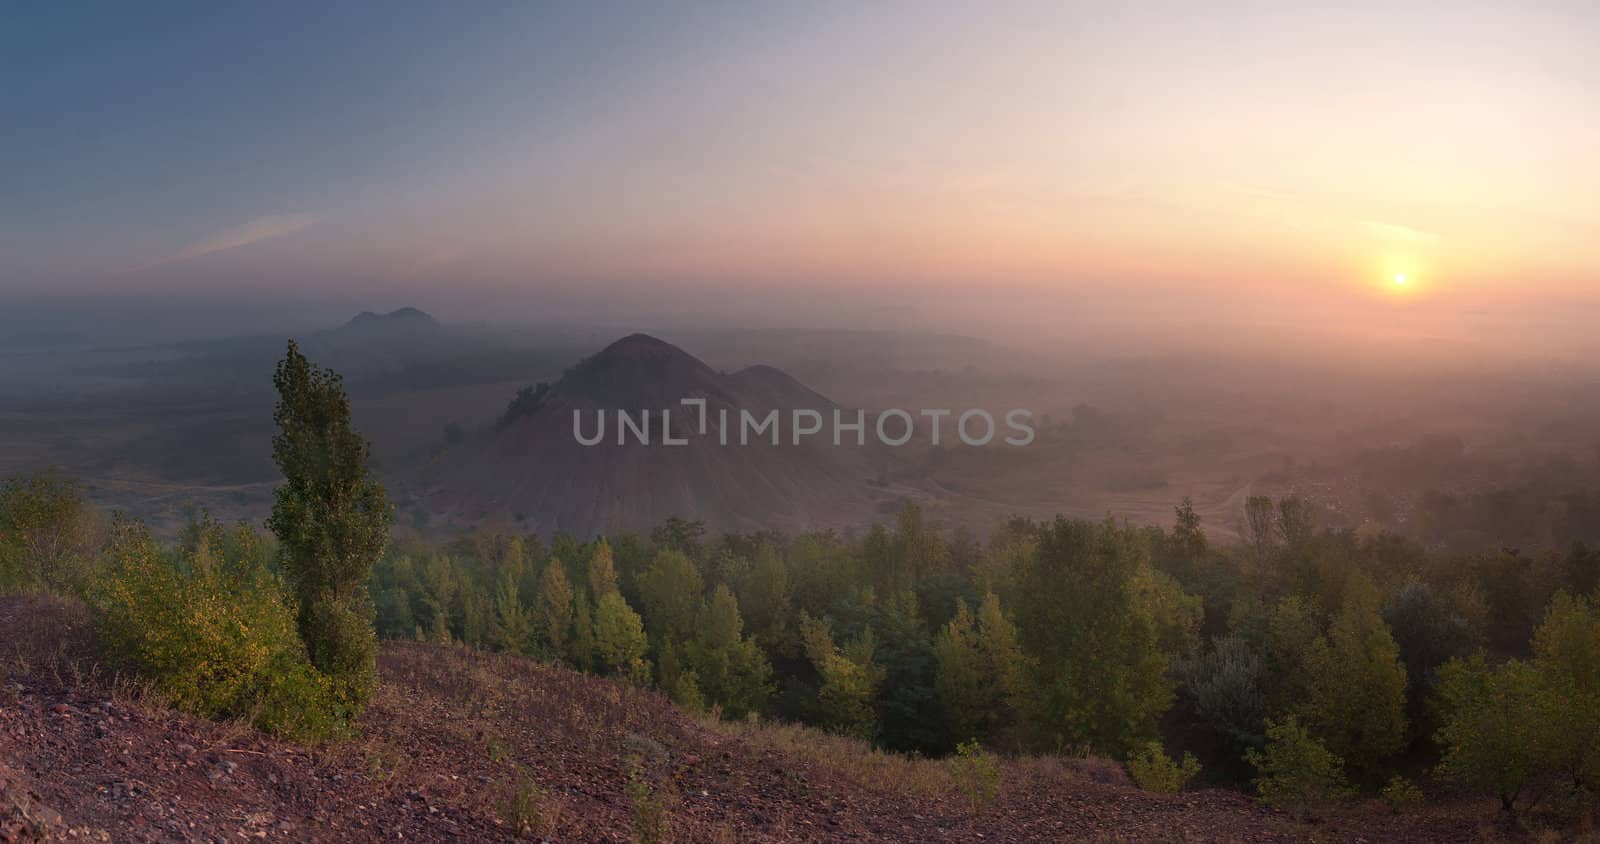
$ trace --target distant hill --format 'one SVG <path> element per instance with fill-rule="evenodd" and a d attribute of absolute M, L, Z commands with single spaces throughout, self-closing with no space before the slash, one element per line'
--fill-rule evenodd
<path fill-rule="evenodd" d="M 571 369 L 532 404 L 498 428 L 436 458 L 420 476 L 427 510 L 467 524 L 492 516 L 522 516 L 529 526 L 586 536 L 602 531 L 646 529 L 672 516 L 700 519 L 719 529 L 800 528 L 862 521 L 882 494 L 870 484 L 884 455 L 879 445 L 831 444 L 833 402 L 773 367 L 756 366 L 725 375 L 679 348 L 649 335 L 636 334 L 621 339 Z M 780 443 L 758 438 L 738 446 L 741 410 L 760 418 L 779 410 Z M 617 410 L 639 419 L 646 410 L 651 412 L 652 445 L 617 444 Z M 812 409 L 826 416 L 825 432 L 792 445 L 791 410 Z M 606 436 L 600 444 L 584 447 L 574 439 L 573 411 L 580 413 L 587 434 L 593 434 L 599 412 L 607 416 Z M 671 433 L 689 441 L 685 446 L 660 446 L 662 409 L 670 410 Z M 700 436 L 697 410 L 680 404 L 684 398 L 705 400 L 709 434 Z M 721 445 L 718 425 L 727 412 L 729 445 Z"/>
<path fill-rule="evenodd" d="M 346 330 L 369 331 L 417 330 L 430 331 L 437 330 L 441 325 L 435 318 L 423 311 L 413 307 L 404 307 L 384 314 L 367 311 L 360 312 L 342 327 Z"/>

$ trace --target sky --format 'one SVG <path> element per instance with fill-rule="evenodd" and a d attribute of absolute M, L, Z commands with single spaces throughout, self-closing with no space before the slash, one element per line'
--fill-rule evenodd
<path fill-rule="evenodd" d="M 1069 311 L 1129 321 L 1233 317 L 1462 321 L 1497 313 L 1523 326 L 1600 309 L 1600 8 L 1590 3 L 1278 3 L 353 3 L 13 3 L 0 17 L 0 302 L 298 302 L 381 308 L 414 304 L 458 318 L 708 309 L 817 319 L 839 310 L 1004 324 Z"/>

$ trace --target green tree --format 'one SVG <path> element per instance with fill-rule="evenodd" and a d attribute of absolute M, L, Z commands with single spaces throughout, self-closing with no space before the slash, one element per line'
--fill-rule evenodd
<path fill-rule="evenodd" d="M 597 601 L 604 595 L 619 591 L 618 575 L 614 563 L 612 549 L 603 537 L 596 541 L 589 558 L 589 580 L 592 598 Z"/>
<path fill-rule="evenodd" d="M 755 562 L 739 595 L 741 611 L 748 620 L 751 631 L 767 647 L 776 654 L 787 656 L 797 655 L 799 642 L 790 623 L 793 613 L 792 595 L 787 565 L 782 555 L 769 543 L 762 543 L 757 550 Z"/>
<path fill-rule="evenodd" d="M 7 479 L 0 487 L 0 592 L 21 588 L 42 588 L 62 593 L 79 593 L 89 583 L 93 514 L 85 505 L 75 484 L 45 474 Z"/>
<path fill-rule="evenodd" d="M 1258 772 L 1257 787 L 1263 801 L 1269 805 L 1290 810 L 1303 819 L 1316 816 L 1351 793 L 1344 776 L 1342 761 L 1291 717 L 1282 722 L 1267 721 L 1267 744 L 1264 750 L 1250 749 L 1245 758 Z"/>
<path fill-rule="evenodd" d="M 541 632 L 552 655 L 559 657 L 566 653 L 572 625 L 573 607 L 573 591 L 566 577 L 564 565 L 557 558 L 551 558 L 547 563 L 542 581 L 538 606 Z"/>
<path fill-rule="evenodd" d="M 824 727 L 836 732 L 864 739 L 872 738 L 878 725 L 874 703 L 884 675 L 882 668 L 874 663 L 872 637 L 869 629 L 843 649 L 836 646 L 827 624 L 802 612 L 801 621 L 802 636 L 807 654 L 821 681 L 818 691 L 818 703 Z"/>
<path fill-rule="evenodd" d="M 1508 814 L 1513 813 L 1519 800 L 1538 782 L 1553 775 L 1572 754 L 1561 701 L 1545 686 L 1532 664 L 1515 659 L 1495 668 L 1489 665 L 1481 653 L 1468 660 L 1454 659 L 1439 669 L 1438 697 L 1442 722 L 1436 738 L 1443 751 L 1438 770 L 1445 777 L 1495 794 Z"/>
<path fill-rule="evenodd" d="M 594 605 L 585 594 L 577 593 L 574 598 L 572 636 L 568 646 L 567 657 L 571 665 L 582 671 L 590 670 L 596 655 L 596 630 Z"/>
<path fill-rule="evenodd" d="M 423 601 L 428 611 L 428 641 L 448 643 L 452 640 L 451 627 L 451 608 L 455 601 L 458 583 L 454 565 L 450 557 L 440 553 L 430 554 L 422 573 L 424 593 Z"/>
<path fill-rule="evenodd" d="M 523 606 L 520 596 L 520 572 L 508 568 L 503 574 L 495 595 L 493 634 L 494 645 L 501 650 L 522 656 L 528 654 L 533 632 L 533 621 L 531 613 Z"/>
<path fill-rule="evenodd" d="M 694 634 L 694 627 L 702 602 L 703 583 L 700 575 L 692 560 L 680 551 L 666 550 L 658 553 L 650 567 L 642 577 L 639 586 L 651 637 L 658 642 L 670 640 L 679 643 L 687 642 Z"/>
<path fill-rule="evenodd" d="M 1258 747 L 1265 742 L 1264 724 L 1267 707 L 1261 684 L 1263 664 L 1261 659 L 1241 637 L 1234 635 L 1217 640 L 1209 652 L 1182 660 L 1176 667 L 1189 706 L 1210 730 L 1229 745 L 1234 759 L 1240 759 L 1244 750 Z"/>
<path fill-rule="evenodd" d="M 1096 524 L 1059 519 L 1039 533 L 1037 550 L 1020 563 L 1015 576 L 1017 625 L 1032 677 L 1034 726 L 1046 744 L 1089 748 L 1119 756 L 1157 737 L 1158 720 L 1173 700 L 1172 683 L 1166 678 L 1167 660 L 1158 647 L 1156 627 L 1141 586 L 1149 579 L 1148 548 L 1140 532 L 1111 523 Z"/>
<path fill-rule="evenodd" d="M 688 646 L 688 658 L 706 703 L 720 705 L 725 717 L 739 719 L 752 712 L 761 712 L 773 691 L 771 666 L 753 638 L 742 636 L 742 622 L 735 597 L 726 586 L 719 584 L 705 608 L 699 634 Z"/>
<path fill-rule="evenodd" d="M 297 625 L 313 666 L 332 680 L 337 696 L 352 715 L 364 707 L 376 682 L 376 642 L 366 585 L 389 540 L 393 511 L 382 486 L 369 475 L 369 444 L 351 427 L 349 407 L 340 376 L 330 370 L 313 368 L 292 341 L 273 378 L 280 397 L 274 415 L 279 430 L 273 441 L 273 458 L 286 480 L 278 489 L 268 526 L 279 539 L 281 567 L 297 600 Z"/>
<path fill-rule="evenodd" d="M 939 696 L 954 735 L 994 739 L 1014 725 L 1021 707 L 1026 699 L 1024 658 L 1018 645 L 1016 629 L 1002 612 L 998 596 L 990 592 L 985 594 L 977 618 L 973 617 L 963 601 L 958 603 L 956 615 L 944 628 L 935 646 Z"/>
<path fill-rule="evenodd" d="M 1534 637 L 1534 665 L 1545 693 L 1559 704 L 1557 714 L 1568 749 L 1565 758 L 1554 760 L 1572 780 L 1595 790 L 1600 784 L 1600 609 L 1591 600 L 1558 592 L 1553 599 Z"/>
<path fill-rule="evenodd" d="M 642 660 L 648 644 L 641 618 L 618 593 L 609 593 L 600 600 L 595 616 L 595 652 L 604 668 L 613 672 L 631 671 Z"/>
<path fill-rule="evenodd" d="M 1310 696 L 1299 708 L 1303 723 L 1354 771 L 1367 776 L 1378 773 L 1382 762 L 1404 748 L 1406 740 L 1406 675 L 1397 647 L 1386 625 L 1371 606 L 1352 605 L 1345 607 L 1335 619 L 1327 635 L 1316 640 L 1307 656 Z"/>

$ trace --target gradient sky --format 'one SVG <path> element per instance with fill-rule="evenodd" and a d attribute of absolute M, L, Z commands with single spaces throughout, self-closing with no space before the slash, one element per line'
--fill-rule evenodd
<path fill-rule="evenodd" d="M 1600 10 L 1592 4 L 1468 3 L 1276 3 L 1071 4 L 889 3 L 700 4 L 287 3 L 7 4 L 0 28 L 0 298 L 146 293 L 343 298 L 477 315 L 541 301 L 670 301 L 688 289 L 802 298 L 816 285 L 892 298 L 913 290 L 956 303 L 995 299 L 995 291 L 1288 307 L 1393 308 L 1408 300 L 1464 307 L 1600 303 Z"/>

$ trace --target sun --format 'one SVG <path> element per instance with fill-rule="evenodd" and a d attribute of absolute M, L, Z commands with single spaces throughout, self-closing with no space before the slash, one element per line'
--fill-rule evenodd
<path fill-rule="evenodd" d="M 1395 273 L 1392 278 L 1392 283 L 1397 286 L 1403 287 L 1407 284 L 1408 278 L 1407 273 Z"/>

